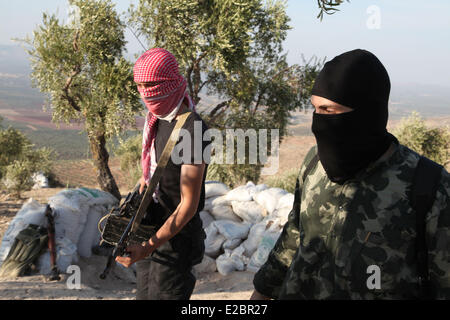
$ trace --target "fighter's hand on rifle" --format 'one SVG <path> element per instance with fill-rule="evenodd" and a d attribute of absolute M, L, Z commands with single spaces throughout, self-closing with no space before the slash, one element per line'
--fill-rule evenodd
<path fill-rule="evenodd" d="M 124 257 L 118 256 L 116 259 L 117 262 L 121 264 L 125 267 L 128 268 L 133 264 L 138 261 L 142 260 L 149 256 L 152 253 L 153 249 L 149 242 L 145 242 L 141 244 L 139 244 L 131 245 L 127 247 L 126 251 L 129 255 L 128 257 Z"/>

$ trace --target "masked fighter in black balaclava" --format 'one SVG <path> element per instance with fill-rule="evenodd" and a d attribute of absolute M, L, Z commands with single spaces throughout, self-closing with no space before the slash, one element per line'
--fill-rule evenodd
<path fill-rule="evenodd" d="M 281 235 L 268 257 L 266 262 L 255 275 L 252 299 L 412 299 L 420 297 L 450 299 L 450 174 L 440 166 L 400 144 L 396 138 L 386 131 L 390 82 L 386 69 L 372 53 L 364 50 L 355 50 L 340 55 L 326 64 L 316 80 L 311 101 L 315 109 L 312 126 L 317 142 L 304 159 L 297 181 L 294 204 Z M 419 187 L 423 193 L 412 192 Z"/>
<path fill-rule="evenodd" d="M 331 181 L 339 183 L 343 183 L 384 153 L 395 138 L 387 132 L 386 128 L 388 117 L 388 103 L 390 91 L 390 80 L 386 70 L 377 57 L 367 51 L 361 50 L 355 50 L 343 54 L 326 63 L 322 71 L 316 80 L 312 92 L 314 96 L 325 98 L 352 109 L 352 111 L 338 114 L 314 113 L 312 129 L 317 141 L 319 159 Z"/>

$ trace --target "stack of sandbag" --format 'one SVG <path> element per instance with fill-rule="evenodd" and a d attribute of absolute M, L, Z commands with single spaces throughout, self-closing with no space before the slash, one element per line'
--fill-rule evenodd
<path fill-rule="evenodd" d="M 270 188 L 265 184 L 256 185 L 251 182 L 230 190 L 225 184 L 215 181 L 208 181 L 205 185 L 205 206 L 200 215 L 206 235 L 205 246 L 206 260 L 210 266 L 210 259 L 215 259 L 217 269 L 221 274 L 226 275 L 236 270 L 240 271 L 244 270 L 257 271 L 267 259 L 268 255 L 278 238 L 292 208 L 294 196 L 286 191 L 279 188 Z"/>
<path fill-rule="evenodd" d="M 49 198 L 48 203 L 53 210 L 55 225 L 56 261 L 58 268 L 61 272 L 65 272 L 68 266 L 77 262 L 78 256 L 85 257 L 90 257 L 92 254 L 92 247 L 98 245 L 100 240 L 100 233 L 97 227 L 99 221 L 103 216 L 109 212 L 112 207 L 118 203 L 118 200 L 110 194 L 99 190 L 84 188 L 77 189 L 67 189 L 60 192 L 53 197 Z M 4 236 L 0 250 L 0 262 L 5 259 L 18 233 L 30 224 L 40 225 L 46 227 L 47 223 L 45 212 L 46 205 L 42 205 L 30 198 L 23 206 L 11 222 Z M 51 270 L 50 261 L 50 254 L 48 250 L 40 256 L 37 262 L 37 266 L 41 274 L 49 274 Z"/>

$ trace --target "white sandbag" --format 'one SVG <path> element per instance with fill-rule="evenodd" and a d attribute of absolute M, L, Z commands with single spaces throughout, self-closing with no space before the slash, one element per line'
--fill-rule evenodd
<path fill-rule="evenodd" d="M 253 224 L 261 221 L 267 213 L 264 208 L 254 201 L 232 201 L 232 208 L 234 213 L 238 216 L 244 221 L 249 222 Z"/>
<path fill-rule="evenodd" d="M 281 227 L 282 226 L 283 226 L 287 223 L 289 214 L 292 210 L 292 208 L 290 207 L 283 207 L 285 208 L 278 209 L 273 212 L 272 217 L 277 218 L 279 219 Z"/>
<path fill-rule="evenodd" d="M 39 203 L 31 198 L 25 202 L 20 210 L 16 214 L 9 224 L 7 229 L 2 240 L 0 248 L 0 266 L 6 258 L 14 242 L 17 235 L 31 224 L 41 226 L 46 226 L 45 210 L 46 206 Z"/>
<path fill-rule="evenodd" d="M 76 191 L 85 196 L 89 199 L 88 203 L 90 206 L 95 205 L 101 205 L 107 208 L 109 208 L 119 203 L 119 200 L 109 193 L 101 190 L 96 189 L 84 188 L 85 187 L 76 189 Z M 106 211 L 105 214 L 107 213 Z"/>
<path fill-rule="evenodd" d="M 204 229 L 208 227 L 211 222 L 215 221 L 215 219 L 208 213 L 210 212 L 205 211 L 201 211 L 199 214 L 202 221 L 203 227 Z"/>
<path fill-rule="evenodd" d="M 245 270 L 245 264 L 242 258 L 243 254 L 243 249 L 239 247 L 233 251 L 229 250 L 225 250 L 225 253 L 218 257 L 216 261 L 217 269 L 219 273 L 225 276 L 236 270 L 241 271 Z"/>
<path fill-rule="evenodd" d="M 203 274 L 213 273 L 217 271 L 217 268 L 216 261 L 210 257 L 206 255 L 205 254 L 201 263 L 194 266 L 193 267 L 193 274 L 197 276 Z"/>
<path fill-rule="evenodd" d="M 77 245 L 87 224 L 88 214 L 93 207 L 103 215 L 107 213 L 112 206 L 117 204 L 118 200 L 109 193 L 94 189 L 84 188 L 66 189 L 51 197 L 48 202 L 56 213 L 55 220 L 56 237 L 66 237 L 73 243 Z M 90 243 L 95 242 L 93 221 L 89 226 L 87 232 L 91 234 L 86 241 L 82 238 L 83 245 L 80 247 L 82 255 L 88 255 Z M 95 214 L 95 221 L 99 214 Z M 95 229 L 97 228 L 97 224 L 95 224 Z"/>
<path fill-rule="evenodd" d="M 236 248 L 242 243 L 242 239 L 230 239 L 232 240 L 227 240 L 223 243 L 222 247 L 224 250 L 229 249 L 227 250 L 232 250 Z"/>
<path fill-rule="evenodd" d="M 214 196 L 218 196 L 225 195 L 229 190 L 228 186 L 220 182 L 216 181 L 206 181 L 205 184 L 205 197 L 206 199 Z"/>
<path fill-rule="evenodd" d="M 48 202 L 52 208 L 55 214 L 55 233 L 56 237 L 66 237 L 74 244 L 78 243 L 79 239 L 87 220 L 87 215 L 89 211 L 89 203 L 90 198 L 82 192 L 80 192 L 76 189 L 66 189 L 49 198 Z"/>
<path fill-rule="evenodd" d="M 55 236 L 61 238 L 65 237 L 69 239 L 72 243 L 78 243 L 82 231 L 83 231 L 87 218 L 87 214 L 84 214 L 77 210 L 74 210 L 67 207 L 53 207 L 55 226 Z"/>
<path fill-rule="evenodd" d="M 260 185 L 256 185 L 255 188 L 255 192 L 260 192 L 269 188 L 266 184 L 258 184 Z"/>
<path fill-rule="evenodd" d="M 203 210 L 207 211 L 211 211 L 211 210 L 213 206 L 212 204 L 213 200 L 214 200 L 220 197 L 221 196 L 215 196 L 205 199 Z"/>
<path fill-rule="evenodd" d="M 270 188 L 257 193 L 253 196 L 253 197 L 256 202 L 266 209 L 269 215 L 273 213 L 273 211 L 277 208 L 278 204 L 278 202 L 281 198 L 282 197 L 288 193 L 288 192 L 282 189 L 278 188 Z"/>
<path fill-rule="evenodd" d="M 281 228 L 278 218 L 271 217 L 267 217 L 262 221 L 252 226 L 249 232 L 247 239 L 240 245 L 244 247 L 244 253 L 247 257 L 251 257 L 257 249 L 264 235 L 268 230 L 276 232 L 280 230 Z"/>
<path fill-rule="evenodd" d="M 216 264 L 218 272 L 222 275 L 226 276 L 237 269 L 234 262 L 231 258 L 231 250 L 226 250 L 224 254 L 220 255 L 216 260 Z"/>
<path fill-rule="evenodd" d="M 242 222 L 242 219 L 234 213 L 232 207 L 230 206 L 224 206 L 220 205 L 218 206 L 214 206 L 211 210 L 210 212 L 212 216 L 213 216 L 215 220 L 230 220 L 236 222 Z"/>
<path fill-rule="evenodd" d="M 56 250 L 56 264 L 58 268 L 61 273 L 65 273 L 67 269 L 72 263 L 77 261 L 76 256 L 77 249 L 76 245 L 71 242 L 68 238 L 62 237 L 64 238 L 55 238 Z M 51 266 L 50 253 L 48 249 L 47 251 L 38 258 L 37 265 L 40 274 L 45 275 L 50 274 L 51 270 Z"/>
<path fill-rule="evenodd" d="M 249 257 L 251 257 L 257 249 L 266 230 L 266 224 L 265 222 L 261 222 L 252 226 L 249 233 L 248 238 L 243 242 L 241 246 L 243 246 L 245 250 L 244 254 Z"/>
<path fill-rule="evenodd" d="M 253 198 L 249 191 L 252 187 L 255 188 L 254 186 L 255 185 L 251 186 L 243 185 L 245 186 L 240 186 L 228 192 L 225 196 L 227 200 L 232 201 L 251 201 L 254 199 Z"/>
<path fill-rule="evenodd" d="M 249 232 L 251 225 L 251 224 L 247 222 L 239 223 L 227 220 L 217 220 L 212 223 L 212 225 L 213 223 L 216 227 L 219 233 L 223 235 L 226 239 L 230 240 L 237 239 L 245 239 L 247 236 Z"/>
<path fill-rule="evenodd" d="M 277 230 L 274 228 L 269 228 L 268 232 L 265 232 L 257 249 L 254 254 L 253 254 L 247 267 L 247 270 L 250 271 L 257 272 L 262 265 L 267 261 L 269 254 L 275 245 L 281 233 L 281 230 Z"/>
<path fill-rule="evenodd" d="M 217 228 L 214 222 L 213 221 L 205 230 L 206 235 L 205 244 L 205 254 L 214 259 L 215 259 L 221 254 L 222 250 L 222 246 L 223 244 L 226 240 L 225 236 L 219 233 Z"/>
<path fill-rule="evenodd" d="M 90 199 L 85 193 L 80 191 L 76 189 L 66 189 L 53 196 L 48 199 L 48 203 L 53 209 L 58 208 L 64 209 L 68 209 L 72 211 L 78 211 L 86 215 L 89 208 L 89 203 L 88 203 Z"/>
<path fill-rule="evenodd" d="M 98 223 L 103 215 L 102 206 L 92 206 L 88 214 L 87 221 L 85 225 L 84 229 L 81 233 L 80 238 L 77 244 L 78 254 L 83 257 L 90 257 L 92 254 L 92 247 L 99 244 L 99 239 L 101 235 L 98 229 Z"/>
<path fill-rule="evenodd" d="M 287 208 L 291 209 L 293 207 L 294 199 L 294 194 L 290 193 L 288 193 L 281 197 L 279 200 L 276 208 L 277 210 Z"/>
<path fill-rule="evenodd" d="M 226 200 L 226 195 L 224 196 L 217 196 L 211 197 L 205 200 L 205 202 L 203 210 L 211 212 L 212 208 L 216 206 L 229 206 L 232 204 L 231 203 L 227 198 Z"/>

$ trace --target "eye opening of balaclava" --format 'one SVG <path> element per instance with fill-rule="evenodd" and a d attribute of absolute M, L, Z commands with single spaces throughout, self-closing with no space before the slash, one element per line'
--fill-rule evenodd
<path fill-rule="evenodd" d="M 316 138 L 319 158 L 330 180 L 341 184 L 355 176 L 360 171 L 379 158 L 388 148 L 393 139 L 386 129 L 388 117 L 388 105 L 390 90 L 390 81 L 387 71 L 375 55 L 367 51 L 358 49 L 343 54 L 326 63 L 316 80 L 312 91 L 312 95 L 320 96 L 353 109 L 349 112 L 331 115 L 314 113 L 313 117 L 312 130 Z"/>

